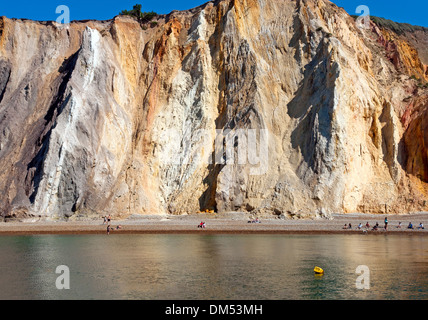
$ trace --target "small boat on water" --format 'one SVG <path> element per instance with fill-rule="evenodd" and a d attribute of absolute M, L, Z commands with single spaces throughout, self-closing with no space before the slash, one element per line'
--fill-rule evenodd
<path fill-rule="evenodd" d="M 317 266 L 314 268 L 314 272 L 317 274 L 324 274 L 324 270 L 321 268 Z"/>

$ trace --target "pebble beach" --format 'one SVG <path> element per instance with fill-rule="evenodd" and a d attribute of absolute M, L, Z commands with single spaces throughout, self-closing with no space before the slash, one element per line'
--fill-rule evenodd
<path fill-rule="evenodd" d="M 181 233 L 192 234 L 246 234 L 251 233 L 260 234 L 380 234 L 428 235 L 428 213 L 419 213 L 399 215 L 371 214 L 337 214 L 328 219 L 281 219 L 274 217 L 260 218 L 260 223 L 252 223 L 251 217 L 244 213 L 230 213 L 228 214 L 201 214 L 174 216 L 170 215 L 161 215 L 145 216 L 133 215 L 125 219 L 112 219 L 110 235 L 131 234 Z M 0 222 L 0 235 L 26 235 L 49 234 L 107 234 L 107 223 L 103 223 L 103 218 L 69 221 L 44 220 L 35 218 L 30 220 Z M 384 218 L 388 217 L 388 229 L 384 229 Z M 203 221 L 207 228 L 198 228 L 198 224 Z M 378 230 L 371 230 L 376 223 L 380 224 Z M 408 223 L 412 222 L 414 229 L 407 229 Z M 425 229 L 417 229 L 420 223 L 424 225 Z M 343 229 L 348 225 L 351 224 L 351 229 Z M 368 221 L 370 228 L 364 227 Z M 358 229 L 360 222 L 363 227 Z M 397 227 L 401 221 L 401 228 Z"/>

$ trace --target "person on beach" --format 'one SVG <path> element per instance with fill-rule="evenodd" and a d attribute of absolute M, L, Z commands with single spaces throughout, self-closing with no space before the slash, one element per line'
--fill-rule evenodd
<path fill-rule="evenodd" d="M 206 226 L 205 222 L 200 221 L 202 222 L 198 225 L 198 228 L 205 228 Z"/>
<path fill-rule="evenodd" d="M 412 224 L 410 221 L 409 224 L 407 228 L 410 229 L 414 229 Z"/>
<path fill-rule="evenodd" d="M 368 221 L 367 221 L 366 225 L 365 225 L 367 229 L 370 228 L 370 225 Z"/>
<path fill-rule="evenodd" d="M 107 230 L 107 234 L 109 235 L 111 228 L 109 224 L 108 223 Z"/>
<path fill-rule="evenodd" d="M 422 221 L 418 227 L 418 229 L 424 229 L 424 228 Z"/>
<path fill-rule="evenodd" d="M 103 218 L 103 224 L 107 223 L 107 218 L 105 215 Z"/>
<path fill-rule="evenodd" d="M 384 227 L 385 231 L 387 231 L 388 221 L 387 217 L 385 217 L 384 222 Z"/>
<path fill-rule="evenodd" d="M 377 223 L 373 226 L 372 230 L 374 231 L 377 231 L 379 226 L 378 222 L 376 222 Z"/>
<path fill-rule="evenodd" d="M 260 223 L 260 221 L 257 216 L 255 220 L 254 218 L 251 222 L 252 223 Z"/>
<path fill-rule="evenodd" d="M 359 223 L 358 228 L 359 229 L 363 228 L 362 227 L 362 223 Z"/>
<path fill-rule="evenodd" d="M 399 222 L 397 226 L 397 228 L 401 228 L 401 222 Z"/>
<path fill-rule="evenodd" d="M 107 218 L 108 224 L 110 224 L 111 218 L 111 217 L 109 214 Z"/>
<path fill-rule="evenodd" d="M 348 229 L 348 226 L 345 224 L 342 229 Z"/>
<path fill-rule="evenodd" d="M 351 229 L 352 229 L 352 226 L 350 222 L 348 228 Z"/>

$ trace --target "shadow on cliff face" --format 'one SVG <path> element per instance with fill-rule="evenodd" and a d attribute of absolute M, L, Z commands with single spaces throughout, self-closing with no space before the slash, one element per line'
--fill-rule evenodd
<path fill-rule="evenodd" d="M 399 146 L 400 150 L 403 155 L 399 158 L 399 163 L 406 172 L 415 176 L 424 182 L 428 182 L 428 105 L 425 105 L 422 112 L 411 122 L 400 141 Z"/>
<path fill-rule="evenodd" d="M 291 140 L 292 146 L 295 150 L 300 151 L 308 167 L 312 169 L 315 174 L 321 173 L 322 167 L 327 165 L 327 158 L 330 158 L 335 154 L 330 151 L 334 149 L 334 141 L 332 141 L 334 100 L 335 82 L 340 73 L 338 64 L 335 62 L 330 62 L 331 58 L 331 53 L 326 51 L 326 44 L 321 42 L 318 47 L 316 55 L 312 61 L 305 66 L 304 77 L 294 97 L 288 105 L 288 115 L 292 118 L 297 119 L 298 123 L 291 135 Z"/>
<path fill-rule="evenodd" d="M 8 61 L 1 59 L 0 62 L 0 103 L 2 102 L 6 89 L 8 83 L 10 78 L 11 70 L 11 65 Z"/>
<path fill-rule="evenodd" d="M 71 98 L 71 94 L 66 92 L 67 87 L 76 63 L 78 57 L 79 51 L 78 51 L 63 62 L 62 66 L 58 70 L 60 75 L 57 79 L 59 85 L 54 99 L 42 121 L 39 121 L 32 134 L 31 135 L 32 138 L 27 145 L 27 150 L 36 144 L 35 152 L 30 156 L 32 157 L 27 166 L 27 174 L 24 186 L 26 194 L 32 204 L 34 203 L 43 174 L 43 164 L 49 149 L 49 143 L 52 131 L 56 125 L 56 120 L 63 110 Z"/>
<path fill-rule="evenodd" d="M 209 175 L 204 178 L 203 183 L 208 186 L 204 193 L 200 196 L 199 201 L 200 210 L 202 211 L 206 209 L 211 209 L 217 212 L 216 194 L 217 184 L 217 177 L 224 165 L 216 164 L 209 164 Z"/>
<path fill-rule="evenodd" d="M 289 47 L 295 48 L 296 50 L 294 55 L 295 61 L 302 62 L 303 58 L 301 54 L 303 52 L 307 52 L 310 50 L 309 45 L 307 41 L 307 36 L 304 31 L 305 26 L 299 15 L 301 8 L 300 0 L 295 4 L 297 5 L 293 22 L 293 31 L 294 29 L 293 35 L 289 43 Z"/>

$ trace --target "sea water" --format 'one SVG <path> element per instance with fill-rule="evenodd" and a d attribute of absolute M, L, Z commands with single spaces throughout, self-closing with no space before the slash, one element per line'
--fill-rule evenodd
<path fill-rule="evenodd" d="M 255 299 L 260 300 L 320 299 L 331 300 L 360 299 L 428 299 L 428 237 L 422 236 L 390 235 L 198 235 L 159 234 L 155 235 L 115 235 L 64 235 L 0 236 L 0 299 L 93 299 L 208 300 L 214 299 L 235 300 Z M 324 275 L 316 275 L 313 270 L 316 265 L 324 269 Z"/>

